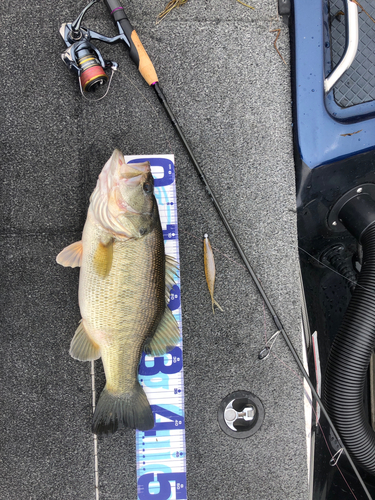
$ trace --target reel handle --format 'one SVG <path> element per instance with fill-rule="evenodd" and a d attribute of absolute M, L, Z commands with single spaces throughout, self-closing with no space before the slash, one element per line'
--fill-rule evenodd
<path fill-rule="evenodd" d="M 128 41 L 130 58 L 136 65 L 142 76 L 150 86 L 151 85 L 159 81 L 154 67 L 136 32 L 130 23 L 119 0 L 104 0 L 104 1 L 120 33 L 123 33 L 126 37 Z"/>

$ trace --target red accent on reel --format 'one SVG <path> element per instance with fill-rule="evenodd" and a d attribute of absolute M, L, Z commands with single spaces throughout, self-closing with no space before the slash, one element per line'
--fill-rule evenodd
<path fill-rule="evenodd" d="M 80 78 L 81 84 L 83 91 L 89 92 L 96 84 L 102 84 L 108 80 L 108 77 L 100 65 L 95 65 L 88 68 L 82 72 Z"/>

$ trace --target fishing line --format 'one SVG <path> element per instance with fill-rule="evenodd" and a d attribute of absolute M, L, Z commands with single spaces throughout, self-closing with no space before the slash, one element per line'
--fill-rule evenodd
<path fill-rule="evenodd" d="M 347 450 L 326 409 L 300 359 L 279 318 L 263 288 L 260 281 L 255 274 L 241 246 L 233 232 L 227 220 L 211 190 L 208 187 L 208 191 L 212 193 L 212 199 L 227 230 L 240 255 L 267 307 L 277 328 L 282 335 L 297 364 L 300 371 L 308 384 L 315 399 L 320 406 L 321 410 L 325 416 L 330 427 L 336 439 L 345 452 L 348 460 L 360 483 L 368 498 L 372 500 L 372 498 L 359 472 Z M 202 181 L 206 183 L 204 175 L 202 175 Z"/>
<path fill-rule="evenodd" d="M 298 249 L 306 254 L 321 265 L 340 276 L 346 280 L 363 289 L 369 291 L 371 291 L 361 285 L 345 276 L 318 259 L 312 255 L 304 249 L 298 246 Z"/>
<path fill-rule="evenodd" d="M 99 500 L 99 479 L 98 458 L 98 454 L 97 435 L 93 432 L 94 446 L 94 467 L 95 489 L 95 500 Z M 95 378 L 95 363 L 93 359 L 91 362 L 90 371 L 92 386 L 91 388 L 92 392 L 92 404 L 93 414 L 95 413 L 96 405 L 96 401 Z"/>
<path fill-rule="evenodd" d="M 148 99 L 147 99 L 139 88 L 123 70 L 117 69 L 118 72 L 128 80 L 128 81 L 140 95 L 143 100 L 148 104 L 150 108 L 158 119 L 160 125 L 166 142 L 169 147 L 170 154 L 174 154 L 174 152 L 171 144 L 168 138 L 165 127 L 160 119 L 159 114 L 157 110 Z M 177 180 L 177 169 L 175 164 L 175 177 Z"/>
<path fill-rule="evenodd" d="M 331 451 L 328 441 L 321 425 L 315 409 L 311 397 L 303 386 L 304 395 L 309 404 L 310 405 L 315 417 L 316 424 L 319 428 L 321 432 L 327 448 L 330 455 L 331 455 L 330 466 L 336 466 L 348 488 L 350 492 L 356 500 L 358 500 L 356 496 L 352 490 L 344 474 L 340 468 L 338 462 L 344 450 L 341 447 L 334 455 Z M 272 355 L 275 357 L 278 362 L 282 364 L 299 380 L 301 384 L 305 384 L 303 380 L 297 372 L 284 361 L 279 357 L 272 351 Z M 281 332 L 276 332 L 271 338 L 267 340 L 267 328 L 264 305 L 263 304 L 264 332 L 265 340 L 266 344 L 271 341 L 273 337 L 277 336 Z"/>
<path fill-rule="evenodd" d="M 341 448 L 334 455 L 331 451 L 328 441 L 315 411 L 312 399 L 303 386 L 304 394 L 313 412 L 318 426 L 321 432 L 327 448 L 330 455 L 331 455 L 330 466 L 336 466 L 342 477 L 350 492 L 356 500 L 358 500 L 352 489 L 349 484 L 344 474 L 340 468 L 338 462 L 344 450 L 345 449 Z M 301 384 L 304 384 L 304 381 L 296 371 L 292 368 L 272 351 L 268 354 L 272 354 L 278 362 L 282 364 L 298 379 Z M 276 341 L 278 334 L 281 332 L 276 332 L 271 338 L 267 340 L 267 336 L 266 319 L 264 313 L 264 331 L 266 343 L 271 341 L 276 334 Z"/>
<path fill-rule="evenodd" d="M 359 500 L 355 494 L 349 484 L 344 474 L 338 464 L 340 458 L 344 450 L 341 448 L 334 454 L 332 454 L 328 441 L 319 420 L 318 421 L 318 425 L 321 432 L 327 448 L 331 456 L 331 459 L 329 463 L 331 466 L 335 466 L 339 472 L 342 478 L 347 486 L 349 491 L 356 500 Z M 310 397 L 304 388 L 305 397 L 310 405 L 316 419 L 316 412 L 313 406 L 313 403 Z"/>
<path fill-rule="evenodd" d="M 297 353 L 295 352 L 293 346 L 292 354 L 304 377 L 309 386 L 311 391 L 325 416 L 336 438 L 339 443 L 341 452 L 333 464 L 336 466 L 353 497 L 357 500 L 357 498 L 351 488 L 343 473 L 338 465 L 338 461 L 341 456 L 342 452 L 345 452 L 349 462 L 352 467 L 368 498 L 371 499 L 370 495 L 352 460 L 342 442 L 340 437 L 332 423 L 323 404 L 322 403 L 308 375 L 300 361 Z M 265 345 L 261 352 L 268 346 L 268 353 L 263 359 L 267 358 L 271 352 L 271 350 L 280 333 L 283 334 L 284 340 L 286 333 L 281 329 L 279 330 L 268 339 L 267 339 L 265 311 L 265 307 L 266 301 L 263 301 L 263 314 L 265 325 Z M 277 360 L 283 364 L 303 383 L 303 379 L 290 367 L 272 351 L 272 353 Z M 331 460 L 336 456 L 331 451 L 324 432 L 319 421 L 317 422 L 324 438 L 328 450 L 331 456 Z M 211 247 L 216 251 L 243 268 L 245 267 L 216 248 Z M 306 392 L 305 388 L 303 388 L 305 394 L 315 416 L 316 418 L 316 412 L 313 406 L 311 399 Z M 200 241 L 202 240 L 190 232 L 184 230 L 180 230 Z M 324 264 L 323 265 L 337 274 L 342 275 L 335 270 Z M 309 253 L 300 247 L 297 247 L 309 255 Z M 311 256 L 311 257 L 319 262 L 315 257 Z M 272 345 L 268 345 L 272 340 Z M 350 280 L 344 276 L 342 276 L 346 279 Z"/>
<path fill-rule="evenodd" d="M 87 101 L 94 102 L 98 102 L 105 98 L 107 95 L 109 91 L 114 73 L 118 69 L 118 65 L 114 62 L 111 67 L 111 73 L 110 77 L 106 91 L 104 95 L 98 98 L 88 98 L 83 90 L 82 86 L 81 79 L 78 79 L 79 83 L 80 90 L 82 95 Z"/>

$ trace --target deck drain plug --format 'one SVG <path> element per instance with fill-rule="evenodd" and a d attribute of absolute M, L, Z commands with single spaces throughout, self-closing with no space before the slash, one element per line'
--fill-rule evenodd
<path fill-rule="evenodd" d="M 220 403 L 218 413 L 218 422 L 222 430 L 229 436 L 237 439 L 246 438 L 254 434 L 261 426 L 264 419 L 264 408 L 262 402 L 253 394 L 247 391 L 236 391 L 225 397 Z"/>

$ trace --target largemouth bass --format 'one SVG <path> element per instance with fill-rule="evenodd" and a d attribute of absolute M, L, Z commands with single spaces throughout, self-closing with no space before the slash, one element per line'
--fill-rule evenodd
<path fill-rule="evenodd" d="M 138 381 L 138 367 L 142 350 L 151 355 L 162 355 L 179 342 L 179 327 L 167 304 L 177 269 L 176 261 L 171 256 L 165 256 L 163 236 L 157 204 L 154 194 L 154 183 L 149 163 L 127 164 L 120 150 L 115 150 L 99 176 L 96 187 L 90 198 L 90 203 L 81 241 L 69 245 L 57 257 L 57 262 L 63 266 L 80 267 L 79 290 L 79 303 L 82 319 L 71 342 L 70 353 L 73 358 L 83 361 L 95 360 L 101 357 L 106 377 L 106 384 L 99 398 L 93 418 L 92 429 L 95 434 L 113 432 L 119 428 L 126 427 L 148 430 L 154 426 L 154 417 L 145 393 Z"/>

